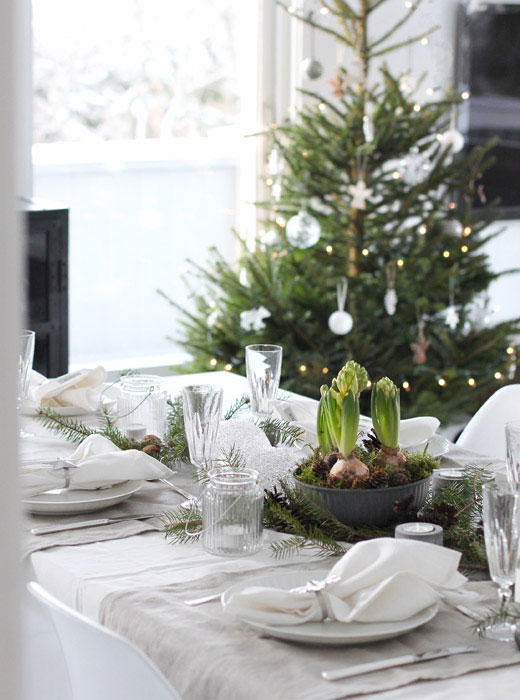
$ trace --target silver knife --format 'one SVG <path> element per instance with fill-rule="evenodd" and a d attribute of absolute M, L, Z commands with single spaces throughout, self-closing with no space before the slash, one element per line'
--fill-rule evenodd
<path fill-rule="evenodd" d="M 142 520 L 157 517 L 161 517 L 163 513 L 154 513 L 150 514 L 126 515 L 78 522 L 61 525 L 57 525 L 31 529 L 31 534 L 36 535 L 42 535 L 71 530 L 86 528 L 132 520 Z"/>
<path fill-rule="evenodd" d="M 334 681 L 386 669 L 445 657 L 458 654 L 477 652 L 476 648 L 468 646 L 458 646 L 415 654 L 411 654 L 354 666 L 333 671 L 326 671 L 321 674 L 325 680 Z"/>

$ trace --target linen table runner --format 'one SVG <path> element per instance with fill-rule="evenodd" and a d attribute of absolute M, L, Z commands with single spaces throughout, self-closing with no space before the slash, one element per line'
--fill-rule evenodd
<path fill-rule="evenodd" d="M 515 646 L 477 638 L 471 630 L 471 620 L 443 604 L 437 617 L 422 628 L 396 639 L 360 646 L 326 647 L 299 645 L 265 637 L 231 616 L 224 614 L 218 601 L 195 607 L 186 606 L 183 600 L 219 592 L 240 581 L 273 572 L 309 570 L 312 579 L 312 569 L 323 569 L 323 561 L 310 566 L 290 565 L 271 567 L 251 572 L 212 574 L 194 582 L 113 593 L 104 598 L 100 610 L 100 622 L 134 642 L 155 662 L 185 700 L 242 700 L 249 697 L 259 700 L 335 700 L 402 687 L 418 681 L 451 678 L 474 671 L 501 667 L 520 663 L 520 655 Z M 332 683 L 321 679 L 321 672 L 390 657 L 458 645 L 470 645 L 478 648 L 478 652 L 370 674 Z M 496 589 L 491 583 L 468 583 L 468 589 L 476 591 L 483 597 L 479 606 L 472 602 L 473 609 L 485 608 L 485 602 L 496 602 Z"/>

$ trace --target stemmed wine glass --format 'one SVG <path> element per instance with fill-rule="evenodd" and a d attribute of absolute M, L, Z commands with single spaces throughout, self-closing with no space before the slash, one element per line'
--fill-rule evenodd
<path fill-rule="evenodd" d="M 511 591 L 515 578 L 518 559 L 520 539 L 520 487 L 515 484 L 509 484 L 499 485 L 495 483 L 488 483 L 483 486 L 483 506 L 485 545 L 492 580 L 498 584 L 498 592 L 501 604 L 501 611 L 507 615 L 507 609 L 511 599 Z M 514 640 L 515 626 L 510 620 L 505 620 L 487 626 L 485 630 L 486 637 L 500 641 L 510 641 Z"/>
<path fill-rule="evenodd" d="M 34 355 L 35 341 L 35 332 L 30 330 L 23 330 L 19 332 L 18 372 L 17 393 L 17 410 L 20 411 L 22 402 L 27 396 Z M 32 436 L 32 434 L 26 432 L 20 427 L 19 432 L 19 436 L 23 438 Z"/>

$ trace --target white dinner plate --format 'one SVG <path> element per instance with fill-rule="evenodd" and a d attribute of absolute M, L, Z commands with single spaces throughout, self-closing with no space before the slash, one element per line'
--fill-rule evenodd
<path fill-rule="evenodd" d="M 144 482 L 143 480 L 128 480 L 107 488 L 90 490 L 78 489 L 74 490 L 64 489 L 57 489 L 22 500 L 23 506 L 32 513 L 41 514 L 51 513 L 56 514 L 85 513 L 101 510 L 118 504 L 126 500 L 139 490 Z"/>
<path fill-rule="evenodd" d="M 275 626 L 240 618 L 247 624 L 265 635 L 299 643 L 327 645 L 350 645 L 373 642 L 396 637 L 411 631 L 428 622 L 435 617 L 438 611 L 438 604 L 433 604 L 422 611 L 402 621 L 374 623 L 345 623 L 337 621 L 310 622 L 298 625 L 288 626 Z M 252 586 L 259 587 L 273 587 L 287 589 L 303 585 L 311 579 L 321 580 L 326 578 L 331 570 L 319 570 L 310 572 L 280 573 L 243 581 L 227 589 L 222 596 L 222 603 L 226 603 L 232 594 Z"/>
<path fill-rule="evenodd" d="M 419 444 L 407 447 L 402 447 L 403 450 L 412 453 L 423 453 L 427 444 L 428 446 L 427 453 L 436 458 L 445 454 L 449 451 L 450 443 L 447 439 L 438 434 L 434 434 L 429 440 L 425 440 Z"/>
<path fill-rule="evenodd" d="M 104 384 L 102 387 L 103 394 L 102 405 L 103 410 L 110 410 L 117 405 L 117 389 L 114 385 Z M 93 415 L 93 412 L 87 410 L 76 406 L 69 406 L 67 407 L 51 407 L 53 411 L 62 416 L 67 416 L 76 417 L 89 415 Z M 35 402 L 29 399 L 25 399 L 21 404 L 20 409 L 20 414 L 25 416 L 32 417 L 37 414 L 39 407 Z"/>

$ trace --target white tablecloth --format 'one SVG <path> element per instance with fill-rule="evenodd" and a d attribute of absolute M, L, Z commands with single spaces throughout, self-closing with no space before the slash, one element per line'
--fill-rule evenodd
<path fill-rule="evenodd" d="M 268 551 L 269 533 L 262 551 L 252 557 L 236 559 L 220 558 L 207 553 L 197 544 L 169 545 L 160 532 L 149 532 L 128 538 L 75 546 L 57 547 L 33 553 L 30 559 L 33 574 L 40 583 L 62 601 L 93 619 L 97 619 L 100 604 L 107 594 L 136 587 L 162 586 L 177 582 L 195 580 L 211 573 L 225 571 L 246 571 L 273 565 L 274 561 Z M 419 683 L 392 691 L 370 696 L 382 700 L 397 698 L 401 700 L 440 700 L 444 699 L 513 698 L 518 697 L 519 666 L 475 673 L 446 681 Z M 245 379 L 228 373 L 212 373 L 170 378 L 166 380 L 169 391 L 176 393 L 183 384 L 206 381 L 221 384 L 224 389 L 224 402 L 229 404 L 247 389 Z M 37 434 L 35 438 L 24 440 L 24 454 L 66 455 L 72 448 L 62 440 L 52 437 L 33 420 L 27 420 L 30 430 Z M 307 553 L 293 558 L 292 562 L 308 562 L 311 555 Z"/>

